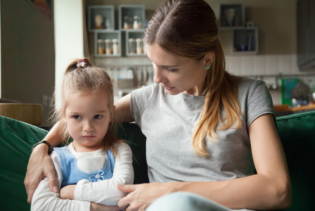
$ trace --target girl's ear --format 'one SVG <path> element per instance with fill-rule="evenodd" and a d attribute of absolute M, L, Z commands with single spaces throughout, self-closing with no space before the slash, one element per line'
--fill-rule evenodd
<path fill-rule="evenodd" d="M 59 109 L 62 114 L 64 122 L 67 122 L 65 114 L 62 109 L 61 106 Z"/>
<path fill-rule="evenodd" d="M 112 112 L 110 116 L 110 121 L 109 122 L 111 123 L 113 119 L 113 116 L 111 116 L 115 113 L 113 112 Z M 113 105 L 113 110 L 114 112 L 116 108 L 116 107 L 117 106 Z"/>

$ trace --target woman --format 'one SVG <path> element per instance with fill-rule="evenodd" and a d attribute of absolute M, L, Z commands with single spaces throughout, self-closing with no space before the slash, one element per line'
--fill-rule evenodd
<path fill-rule="evenodd" d="M 201 210 L 258 209 L 277 209 L 291 206 L 291 186 L 285 157 L 275 124 L 271 97 L 263 82 L 234 76 L 225 71 L 225 59 L 218 35 L 215 14 L 208 4 L 201 0 L 168 0 L 158 9 L 149 22 L 145 32 L 145 39 L 147 46 L 147 54 L 153 65 L 155 72 L 155 84 L 135 91 L 116 102 L 116 111 L 121 113 L 124 121 L 136 121 L 147 138 L 147 156 L 150 184 L 118 186 L 119 190 L 130 193 L 119 201 L 118 206 L 123 209 L 132 210 L 144 210 L 153 202 L 148 210 L 185 210 Z M 40 179 L 45 176 L 51 181 L 50 186 L 53 191 L 55 179 L 52 165 L 44 144 L 40 144 L 31 155 L 25 182 L 30 202 L 35 187 Z M 55 146 L 60 142 L 56 125 L 44 139 Z M 176 194 L 165 195 L 174 192 L 180 192 Z M 186 204 L 180 203 L 185 200 Z"/>

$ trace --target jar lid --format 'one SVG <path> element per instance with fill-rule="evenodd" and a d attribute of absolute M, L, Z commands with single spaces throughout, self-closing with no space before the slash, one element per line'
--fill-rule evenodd
<path fill-rule="evenodd" d="M 105 42 L 107 43 L 112 41 L 110 39 L 106 39 Z"/>
<path fill-rule="evenodd" d="M 129 42 L 134 42 L 135 40 L 136 39 L 130 38 L 129 37 Z"/>
<path fill-rule="evenodd" d="M 139 42 L 144 40 L 140 38 L 137 38 L 136 41 Z"/>
<path fill-rule="evenodd" d="M 100 43 L 105 41 L 102 39 L 98 39 L 97 42 Z"/>
<path fill-rule="evenodd" d="M 118 39 L 112 39 L 112 42 L 118 42 Z"/>

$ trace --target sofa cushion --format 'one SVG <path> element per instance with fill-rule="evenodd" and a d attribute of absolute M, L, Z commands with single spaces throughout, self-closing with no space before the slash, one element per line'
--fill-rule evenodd
<path fill-rule="evenodd" d="M 315 205 L 313 201 L 315 197 L 315 172 L 313 169 L 315 161 L 315 111 L 291 115 L 277 118 L 277 122 L 278 132 L 281 139 L 286 156 L 289 169 L 292 187 L 292 206 L 288 210 L 315 210 Z"/>

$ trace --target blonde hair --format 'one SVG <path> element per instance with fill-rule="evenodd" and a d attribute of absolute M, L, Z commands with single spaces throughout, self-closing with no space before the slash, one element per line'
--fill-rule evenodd
<path fill-rule="evenodd" d="M 63 140 L 63 144 L 68 144 L 69 139 L 71 138 L 67 128 L 67 126 L 63 119 L 64 112 L 67 105 L 67 95 L 78 92 L 87 92 L 85 91 L 93 92 L 101 90 L 105 91 L 108 98 L 108 107 L 110 111 L 111 119 L 111 123 L 108 128 L 108 130 L 102 142 L 102 149 L 106 152 L 110 149 L 114 154 L 115 157 L 117 153 L 116 150 L 116 144 L 119 144 L 120 139 L 116 136 L 118 124 L 118 122 L 114 115 L 114 91 L 112 82 L 110 78 L 104 69 L 94 66 L 90 60 L 86 58 L 87 59 L 81 59 L 75 60 L 68 65 L 65 72 L 62 80 L 60 92 L 61 109 L 56 108 L 54 113 L 53 118 L 55 122 L 59 122 L 60 134 Z"/>
<path fill-rule="evenodd" d="M 192 58 L 198 61 L 204 59 L 205 55 L 210 52 L 215 52 L 215 58 L 205 79 L 204 89 L 206 93 L 205 103 L 201 112 L 199 121 L 193 129 L 192 144 L 194 152 L 199 156 L 206 157 L 210 155 L 206 148 L 205 137 L 207 137 L 212 141 L 216 141 L 218 137 L 216 130 L 225 130 L 229 128 L 236 128 L 242 126 L 240 117 L 242 114 L 238 99 L 238 88 L 237 83 L 238 77 L 230 75 L 225 69 L 225 58 L 218 34 L 218 28 L 216 24 L 216 18 L 214 13 L 210 6 L 203 0 L 167 0 L 156 11 L 149 22 L 145 32 L 145 41 L 148 45 L 156 43 L 169 53 L 179 56 Z M 226 112 L 226 118 L 222 118 L 222 112 L 224 108 Z"/>

